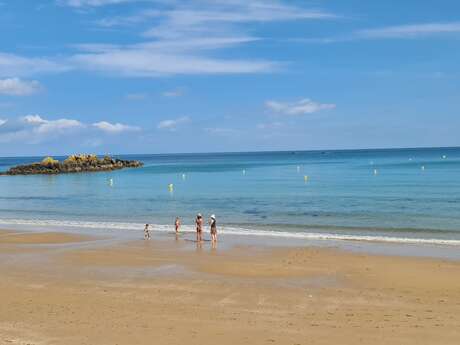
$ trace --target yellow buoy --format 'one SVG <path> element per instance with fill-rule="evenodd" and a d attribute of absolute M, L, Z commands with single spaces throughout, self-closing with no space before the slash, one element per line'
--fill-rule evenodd
<path fill-rule="evenodd" d="M 168 186 L 168 189 L 171 193 L 173 191 L 174 187 L 174 186 L 171 182 Z"/>
<path fill-rule="evenodd" d="M 109 180 L 109 186 L 111 186 L 112 188 L 113 184 L 113 180 L 111 177 Z"/>
<path fill-rule="evenodd" d="M 304 181 L 307 182 L 309 178 L 307 175 L 304 175 Z"/>

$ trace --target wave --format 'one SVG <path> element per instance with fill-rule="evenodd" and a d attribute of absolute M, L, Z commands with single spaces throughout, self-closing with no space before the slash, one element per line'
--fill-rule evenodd
<path fill-rule="evenodd" d="M 219 230 L 220 234 L 243 236 L 253 236 L 304 240 L 343 241 L 372 242 L 408 244 L 441 245 L 460 246 L 460 240 L 452 239 L 399 237 L 395 236 L 344 234 L 311 232 L 263 230 L 232 226 L 221 226 Z M 145 224 L 141 223 L 107 222 L 56 220 L 30 219 L 0 219 L 0 224 L 7 225 L 18 225 L 40 227 L 62 227 L 92 229 L 109 230 L 121 230 L 142 231 Z M 153 231 L 166 232 L 173 232 L 173 226 L 162 224 L 151 224 Z M 181 231 L 192 233 L 196 230 L 190 225 L 183 225 Z"/>

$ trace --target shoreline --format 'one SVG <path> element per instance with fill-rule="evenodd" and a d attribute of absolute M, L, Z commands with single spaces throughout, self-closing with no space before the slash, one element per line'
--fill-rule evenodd
<path fill-rule="evenodd" d="M 198 246 L 187 233 L 177 240 L 170 234 L 155 234 L 150 241 L 117 236 L 75 235 L 66 232 L 44 231 L 40 232 L 0 230 L 0 297 L 5 302 L 0 310 L 0 344 L 67 345 L 93 344 L 146 345 L 154 342 L 158 344 L 334 344 L 386 344 L 390 343 L 419 344 L 458 344 L 460 337 L 457 331 L 460 323 L 460 262 L 440 259 L 363 254 L 335 248 L 280 246 L 232 242 L 225 236 L 214 250 L 208 242 Z"/>
<path fill-rule="evenodd" d="M 460 240 L 389 237 L 375 235 L 371 236 L 306 232 L 270 231 L 242 228 L 224 225 L 219 227 L 218 234 L 220 238 L 226 238 L 222 246 L 227 247 L 247 244 L 256 246 L 271 247 L 305 247 L 336 248 L 352 252 L 370 254 L 397 256 L 428 257 L 460 261 Z M 143 224 L 137 223 L 89 222 L 75 221 L 33 220 L 14 220 L 0 219 L 0 229 L 10 229 L 18 231 L 22 230 L 35 232 L 52 231 L 69 233 L 78 235 L 99 236 L 109 236 L 123 240 L 135 240 L 143 237 Z M 174 234 L 173 225 L 150 224 L 154 227 L 151 231 L 154 236 L 162 237 Z M 183 225 L 181 232 L 193 239 L 195 232 L 193 225 Z M 207 226 L 204 232 L 205 236 L 210 235 Z"/>

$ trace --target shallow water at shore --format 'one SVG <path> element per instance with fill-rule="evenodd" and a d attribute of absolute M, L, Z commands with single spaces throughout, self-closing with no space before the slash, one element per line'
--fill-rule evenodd
<path fill-rule="evenodd" d="M 122 157 L 145 161 L 145 168 L 102 173 L 49 176 L 13 176 L 0 178 L 0 224 L 35 225 L 45 226 L 52 225 L 78 228 L 136 230 L 144 223 L 153 223 L 157 230 L 167 230 L 176 215 L 180 215 L 186 227 L 191 227 L 195 213 L 217 214 L 220 231 L 229 234 L 294 238 L 301 241 L 328 240 L 449 245 L 458 245 L 460 240 L 460 148 L 442 148 L 436 149 L 419 149 L 253 153 L 126 156 Z M 2 171 L 10 166 L 35 161 L 40 158 L 1 158 L 0 165 Z M 175 186 L 171 192 L 167 187 L 171 182 Z M 115 183 L 110 187 L 109 179 Z"/>
<path fill-rule="evenodd" d="M 286 232 L 280 231 L 278 235 L 267 235 L 265 231 L 257 234 L 246 231 L 219 231 L 219 239 L 216 249 L 211 245 L 209 232 L 204 232 L 204 244 L 195 243 L 195 231 L 190 227 L 182 228 L 180 233 L 176 235 L 172 226 L 162 226 L 152 226 L 151 231 L 151 238 L 168 246 L 172 243 L 182 243 L 184 250 L 200 250 L 210 251 L 214 250 L 225 251 L 237 247 L 251 247 L 250 251 L 268 248 L 305 248 L 309 247 L 326 248 L 334 248 L 356 253 L 392 256 L 403 256 L 437 258 L 452 260 L 456 261 L 460 260 L 459 246 L 445 243 L 437 243 L 438 240 L 420 242 L 400 241 L 400 238 L 390 239 L 386 238 L 382 242 L 378 238 L 356 239 L 348 239 L 332 237 L 324 237 L 306 236 L 300 237 L 286 236 Z M 96 227 L 88 227 L 51 224 L 47 223 L 9 224 L 0 225 L 0 228 L 27 233 L 46 233 L 50 231 L 64 234 L 92 236 L 93 235 L 105 237 L 104 241 L 99 240 L 98 245 L 105 243 L 109 245 L 126 241 L 143 242 L 143 227 L 140 223 L 138 227 L 130 223 L 128 228 L 118 227 L 112 228 L 104 222 Z M 91 242 L 82 244 L 75 244 L 72 246 L 92 246 Z"/>

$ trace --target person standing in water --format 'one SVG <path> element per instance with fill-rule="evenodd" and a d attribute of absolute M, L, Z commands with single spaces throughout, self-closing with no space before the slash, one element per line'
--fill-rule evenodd
<path fill-rule="evenodd" d="M 202 232 L 203 222 L 202 215 L 199 213 L 198 213 L 195 221 L 196 225 L 197 237 L 197 242 L 202 242 Z"/>
<path fill-rule="evenodd" d="M 216 219 L 215 215 L 211 215 L 210 220 L 210 226 L 211 240 L 213 244 L 217 243 L 217 228 Z"/>
<path fill-rule="evenodd" d="M 150 240 L 150 235 L 149 224 L 145 224 L 144 233 L 144 240 Z"/>
<path fill-rule="evenodd" d="M 180 218 L 178 217 L 176 217 L 175 222 L 175 230 L 176 234 L 178 234 L 180 229 L 181 223 Z"/>

